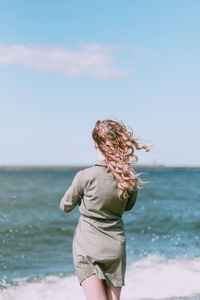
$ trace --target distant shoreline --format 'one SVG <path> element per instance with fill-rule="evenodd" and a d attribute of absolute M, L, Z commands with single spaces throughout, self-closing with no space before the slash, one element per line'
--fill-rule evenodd
<path fill-rule="evenodd" d="M 66 171 L 81 170 L 92 166 L 93 165 L 77 166 L 52 166 L 38 165 L 32 166 L 34 165 L 24 165 L 26 166 L 20 165 L 17 166 L 13 165 L 6 165 L 4 166 L 0 166 L 0 171 L 23 171 L 21 170 L 28 171 L 35 171 L 39 170 L 44 171 L 59 171 L 61 170 Z M 167 166 L 159 165 L 155 166 L 151 165 L 137 165 L 136 164 L 135 169 L 144 170 L 200 170 L 200 166 Z"/>

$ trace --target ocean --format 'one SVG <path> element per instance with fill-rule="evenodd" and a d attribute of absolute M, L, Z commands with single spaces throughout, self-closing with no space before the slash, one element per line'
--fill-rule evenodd
<path fill-rule="evenodd" d="M 64 300 L 85 299 L 74 272 L 72 257 L 72 238 L 79 216 L 78 207 L 68 214 L 61 211 L 59 206 L 60 201 L 71 182 L 77 170 L 0 170 L 0 218 L 1 222 L 0 231 L 0 300 Z M 123 219 L 125 224 L 127 243 L 127 260 L 126 285 L 122 290 L 121 300 L 151 300 L 155 299 L 170 300 L 186 299 L 195 300 L 200 299 L 200 170 L 160 170 L 146 170 L 141 177 L 145 181 L 149 181 L 139 192 L 135 206 L 131 211 L 124 214 Z"/>

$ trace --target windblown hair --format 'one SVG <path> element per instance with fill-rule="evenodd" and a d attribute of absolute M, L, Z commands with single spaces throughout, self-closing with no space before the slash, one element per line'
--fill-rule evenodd
<path fill-rule="evenodd" d="M 92 133 L 93 140 L 96 141 L 97 145 L 99 149 L 105 157 L 106 163 L 109 171 L 111 171 L 115 178 L 117 182 L 119 189 L 119 197 L 122 196 L 126 198 L 128 196 L 128 192 L 134 188 L 140 189 L 140 183 L 144 183 L 139 177 L 140 174 L 136 174 L 133 168 L 133 164 L 138 161 L 138 157 L 134 153 L 135 149 L 140 150 L 145 148 L 146 152 L 150 150 L 150 147 L 144 146 L 146 145 L 140 146 L 137 142 L 138 139 L 133 137 L 132 130 L 128 131 L 125 125 L 116 121 L 106 119 L 102 121 L 97 121 L 93 130 Z"/>

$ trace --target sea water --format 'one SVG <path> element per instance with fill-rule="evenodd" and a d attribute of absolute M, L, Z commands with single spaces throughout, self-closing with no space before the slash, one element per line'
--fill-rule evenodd
<path fill-rule="evenodd" d="M 77 171 L 57 170 L 1 170 L 0 176 L 0 300 L 59 300 L 84 299 L 82 290 L 74 273 L 72 257 L 72 238 L 79 216 L 78 207 L 68 214 L 61 211 L 59 207 L 60 201 Z M 127 260 L 126 285 L 122 290 L 122 300 L 183 299 L 196 300 L 200 298 L 200 170 L 147 170 L 142 176 L 143 180 L 150 181 L 139 192 L 135 206 L 130 212 L 126 212 L 123 217 L 125 225 L 127 242 Z"/>

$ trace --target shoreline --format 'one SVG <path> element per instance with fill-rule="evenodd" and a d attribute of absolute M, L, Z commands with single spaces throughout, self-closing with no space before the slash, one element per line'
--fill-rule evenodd
<path fill-rule="evenodd" d="M 0 171 L 23 171 L 21 170 L 28 171 L 40 171 L 38 170 L 45 171 L 70 171 L 81 170 L 92 166 L 93 165 L 88 165 L 80 166 L 76 165 L 72 166 L 64 165 L 51 165 L 47 166 L 43 165 L 4 165 L 6 166 L 1 165 L 0 167 Z M 151 165 L 138 165 L 134 167 L 134 168 L 138 170 L 184 170 L 196 170 L 200 171 L 200 166 L 169 166 L 159 165 L 155 166 Z"/>

